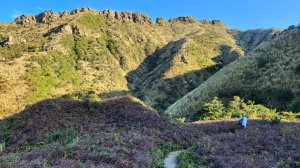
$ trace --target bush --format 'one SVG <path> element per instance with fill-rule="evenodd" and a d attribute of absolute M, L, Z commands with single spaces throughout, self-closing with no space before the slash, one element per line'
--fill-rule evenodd
<path fill-rule="evenodd" d="M 182 118 L 178 118 L 177 121 L 182 124 L 185 123 L 186 119 L 185 117 L 180 117 Z"/>
<path fill-rule="evenodd" d="M 230 101 L 227 109 L 227 116 L 229 116 L 229 118 L 237 118 L 242 117 L 243 114 L 245 114 L 244 108 L 246 105 L 242 99 L 241 101 L 241 98 L 237 96 L 234 96 L 234 97 L 233 101 Z"/>
<path fill-rule="evenodd" d="M 38 101 L 42 99 L 51 97 L 54 89 L 58 87 L 62 87 L 70 84 L 77 85 L 81 82 L 80 76 L 76 70 L 76 62 L 75 58 L 70 55 L 63 55 L 62 53 L 53 51 L 45 55 L 40 55 L 34 56 L 30 58 L 40 66 L 36 66 L 36 64 L 29 64 L 28 72 L 27 73 L 26 78 L 31 88 L 31 91 L 29 95 L 31 101 L 34 102 Z"/>
<path fill-rule="evenodd" d="M 289 112 L 281 112 L 282 119 L 289 121 L 297 121 L 295 120 L 300 119 L 300 114 Z"/>
<path fill-rule="evenodd" d="M 80 19 L 79 22 L 80 24 L 89 28 L 94 29 L 100 28 L 105 25 L 106 22 L 105 21 L 104 17 L 100 15 L 90 14 L 92 13 L 88 13 L 84 14 Z"/>
<path fill-rule="evenodd" d="M 243 117 L 241 116 L 245 114 L 247 115 L 252 119 L 260 119 L 273 123 L 279 123 L 282 119 L 290 121 L 295 121 L 300 115 L 289 112 L 283 112 L 279 113 L 276 109 L 270 109 L 264 106 L 259 104 L 255 104 L 255 102 L 250 100 L 246 103 L 240 97 L 236 96 L 234 96 L 233 100 L 229 102 L 228 106 L 224 106 L 220 100 L 216 97 L 210 102 L 204 104 L 200 111 L 196 113 L 198 115 L 193 116 L 192 120 L 220 120 L 225 119 L 238 118 Z"/>
<path fill-rule="evenodd" d="M 221 101 L 216 97 L 212 100 L 213 101 L 204 104 L 203 106 L 204 114 L 202 118 L 204 120 L 215 120 L 224 118 L 224 114 L 227 112 L 225 112 L 225 108 Z"/>
<path fill-rule="evenodd" d="M 59 130 L 50 134 L 49 141 L 50 143 L 55 141 L 59 141 L 60 144 L 64 145 L 68 144 L 73 143 L 74 140 L 77 139 L 76 132 L 74 130 L 70 129 L 66 130 Z"/>
<path fill-rule="evenodd" d="M 154 150 L 152 156 L 153 154 L 154 159 L 153 163 L 153 167 L 164 167 L 164 159 L 167 155 L 169 152 L 176 151 L 181 149 L 181 146 L 171 141 L 166 141 L 161 144 L 160 144 L 158 148 Z"/>

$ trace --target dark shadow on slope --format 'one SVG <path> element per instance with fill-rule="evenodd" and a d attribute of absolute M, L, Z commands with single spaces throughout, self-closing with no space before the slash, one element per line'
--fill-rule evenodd
<path fill-rule="evenodd" d="M 212 59 L 217 63 L 215 65 L 194 71 L 189 72 L 169 79 L 163 79 L 162 75 L 172 66 L 172 61 L 176 55 L 176 54 L 181 48 L 185 41 L 184 39 L 174 42 L 170 43 L 162 49 L 159 49 L 153 54 L 147 57 L 140 67 L 133 71 L 129 73 L 126 77 L 128 81 L 128 86 L 131 91 L 133 95 L 144 101 L 160 112 L 162 112 L 168 107 L 172 104 L 197 87 L 205 81 L 215 73 L 226 65 L 232 62 L 240 57 L 238 53 L 229 46 L 223 44 L 221 47 L 222 54 Z M 182 59 L 180 60 L 188 66 L 188 62 Z"/>
<path fill-rule="evenodd" d="M 264 105 L 268 107 L 269 108 L 276 109 L 282 111 L 288 111 L 299 112 L 300 110 L 300 98 L 298 94 L 293 92 L 291 88 L 275 87 L 271 87 L 258 89 L 251 85 L 251 80 L 248 82 L 249 81 L 243 82 L 242 88 L 240 85 L 242 85 L 237 83 L 235 84 L 231 84 L 231 86 L 225 87 L 221 90 L 216 93 L 216 95 L 211 95 L 221 98 L 224 102 L 228 102 L 234 96 L 239 96 L 245 99 L 245 101 L 250 100 L 254 101 L 255 103 Z M 255 79 L 255 76 L 252 78 Z"/>
<path fill-rule="evenodd" d="M 82 163 L 84 167 L 94 167 L 91 165 L 111 165 L 108 167 L 152 167 L 154 157 L 152 155 L 153 150 L 157 148 L 164 142 L 179 144 L 183 148 L 187 148 L 195 138 L 199 138 L 200 134 L 192 134 L 196 132 L 188 127 L 171 122 L 165 118 L 160 116 L 154 111 L 148 108 L 130 96 L 121 96 L 103 102 L 95 103 L 62 99 L 47 99 L 30 106 L 20 113 L 6 119 L 0 121 L 0 144 L 2 145 L 5 140 L 6 149 L 0 156 L 6 156 L 12 154 L 15 156 L 22 156 L 12 164 L 12 167 L 29 167 L 33 159 L 36 167 L 43 167 L 43 160 L 47 159 L 47 165 L 63 167 L 81 167 L 76 165 Z M 3 159 L 0 165 L 5 167 L 6 162 Z M 63 163 L 71 163 L 66 165 Z"/>
<path fill-rule="evenodd" d="M 107 99 L 119 96 L 122 96 L 131 95 L 130 91 L 120 90 L 116 91 L 114 91 L 101 93 L 100 92 L 99 97 L 104 100 Z"/>
<path fill-rule="evenodd" d="M 279 29 L 253 29 L 255 30 L 251 30 L 243 31 L 235 35 L 235 40 L 236 38 L 238 44 L 247 52 L 252 50 L 264 42 L 266 42 L 272 39 L 280 34 L 281 30 Z"/>
<path fill-rule="evenodd" d="M 130 72 L 126 75 L 126 78 L 128 82 L 128 87 L 137 97 L 142 99 L 144 94 L 140 93 L 141 89 L 145 83 L 151 83 L 157 79 L 171 67 L 171 62 L 174 58 L 175 57 L 177 52 L 181 49 L 183 45 L 186 41 L 185 39 L 181 39 L 181 40 L 171 42 L 162 48 L 158 49 L 152 54 L 147 56 L 143 62 L 137 69 Z"/>

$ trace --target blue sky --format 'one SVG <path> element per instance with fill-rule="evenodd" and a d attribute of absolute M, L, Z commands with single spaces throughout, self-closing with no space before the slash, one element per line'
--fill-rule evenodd
<path fill-rule="evenodd" d="M 51 9 L 57 12 L 83 7 L 89 7 L 100 10 L 107 9 L 111 9 L 117 11 L 135 11 L 143 13 L 153 18 L 153 20 L 161 16 L 168 19 L 173 17 L 184 16 L 193 16 L 200 20 L 204 19 L 211 20 L 216 19 L 221 20 L 227 24 L 231 28 L 236 28 L 244 30 L 258 28 L 270 28 L 274 27 L 279 28 L 287 28 L 288 26 L 300 23 L 300 0 L 180 0 L 105 0 L 28 0 L 1 0 L 2 2 L 0 9 L 0 22 L 5 22 L 14 20 L 15 17 L 22 14 L 37 14 L 47 9 Z"/>

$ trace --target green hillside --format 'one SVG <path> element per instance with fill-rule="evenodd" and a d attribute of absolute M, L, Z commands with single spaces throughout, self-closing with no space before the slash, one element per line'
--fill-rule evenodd
<path fill-rule="evenodd" d="M 148 17 L 140 13 L 128 12 L 114 12 L 110 10 L 98 11 L 88 8 L 81 8 L 69 12 L 55 13 L 51 11 L 46 11 L 36 16 L 28 15 L 19 16 L 13 23 L 0 23 L 0 118 L 16 113 L 28 105 L 47 98 L 59 97 L 63 95 L 72 95 L 79 93 L 93 92 L 98 99 L 105 99 L 118 95 L 131 94 L 137 96 L 151 106 L 161 111 L 165 110 L 168 106 L 192 90 L 225 65 L 243 55 L 242 49 L 235 44 L 235 40 L 224 23 L 217 21 L 199 21 L 189 17 L 179 17 L 167 21 L 160 17 L 155 23 Z M 178 92 L 173 92 L 174 88 Z"/>
<path fill-rule="evenodd" d="M 236 95 L 248 100 L 253 100 L 257 103 L 281 110 L 299 112 L 300 102 L 299 96 L 300 92 L 299 73 L 300 45 L 300 31 L 299 27 L 294 27 L 296 28 L 286 30 L 274 39 L 261 45 L 242 58 L 230 64 L 218 72 L 197 88 L 169 107 L 165 113 L 173 117 L 177 116 L 185 116 L 193 114 L 200 109 L 205 102 L 210 102 L 214 97 L 218 97 L 225 102 L 231 99 Z"/>
<path fill-rule="evenodd" d="M 233 32 L 233 33 L 238 45 L 242 47 L 246 52 L 250 51 L 264 42 L 270 41 L 278 35 L 279 35 L 282 30 L 283 29 L 252 29 L 254 30 L 241 31 Z"/>

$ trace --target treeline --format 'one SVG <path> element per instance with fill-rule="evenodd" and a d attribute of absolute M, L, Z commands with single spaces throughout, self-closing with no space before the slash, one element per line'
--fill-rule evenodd
<path fill-rule="evenodd" d="M 225 105 L 223 103 L 218 97 L 214 97 L 212 101 L 205 103 L 199 110 L 192 118 L 193 121 L 202 120 L 219 120 L 239 118 L 243 116 L 244 114 L 248 115 L 250 119 L 259 119 L 272 121 L 277 122 L 282 120 L 289 121 L 295 121 L 299 119 L 300 119 L 300 113 L 296 113 L 284 111 L 278 111 L 275 109 L 271 109 L 260 104 L 255 104 L 255 102 L 251 100 L 246 101 L 238 96 L 234 96 L 232 101 Z"/>

